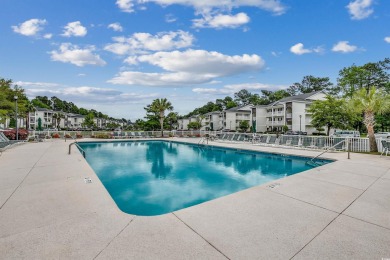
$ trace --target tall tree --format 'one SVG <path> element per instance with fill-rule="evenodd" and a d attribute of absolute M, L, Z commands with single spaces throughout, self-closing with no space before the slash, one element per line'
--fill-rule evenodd
<path fill-rule="evenodd" d="M 55 127 L 59 129 L 60 128 L 61 120 L 65 118 L 65 115 L 62 113 L 54 113 L 52 117 L 54 119 L 53 123 L 53 127 Z"/>
<path fill-rule="evenodd" d="M 297 82 L 290 86 L 287 90 L 288 93 L 292 96 L 319 91 L 323 91 L 330 94 L 334 95 L 338 94 L 339 90 L 339 88 L 334 86 L 330 81 L 331 80 L 327 77 L 315 77 L 311 75 L 310 75 L 303 77 L 303 78 L 301 82 Z"/>
<path fill-rule="evenodd" d="M 323 127 L 327 127 L 327 135 L 329 135 L 331 127 L 332 128 L 346 129 L 351 126 L 356 119 L 355 115 L 349 111 L 347 104 L 344 99 L 340 99 L 331 95 L 327 95 L 325 100 L 317 100 L 312 103 L 308 109 L 308 113 L 312 113 L 312 118 L 311 123 L 314 127 L 318 129 Z"/>
<path fill-rule="evenodd" d="M 26 113 L 26 106 L 28 102 L 28 99 L 23 88 L 13 84 L 12 80 L 7 80 L 0 77 L 0 122 L 4 123 L 7 118 L 15 118 L 15 96 L 17 97 L 18 117 L 19 119 L 20 117 L 24 118 Z"/>
<path fill-rule="evenodd" d="M 84 122 L 81 124 L 85 127 L 92 128 L 96 126 L 96 125 L 94 121 L 95 116 L 94 115 L 93 113 L 90 113 L 84 117 Z"/>
<path fill-rule="evenodd" d="M 178 113 L 176 112 L 170 112 L 167 116 L 167 120 L 170 127 L 170 129 L 171 131 L 176 123 L 177 125 L 178 119 Z"/>
<path fill-rule="evenodd" d="M 171 103 L 165 98 L 160 98 L 162 99 L 156 99 L 146 108 L 145 108 L 150 114 L 150 112 L 155 114 L 159 119 L 161 130 L 161 134 L 163 137 L 164 126 L 165 112 L 166 110 L 171 111 L 173 110 L 173 107 Z"/>
<path fill-rule="evenodd" d="M 28 129 L 30 128 L 29 121 L 30 121 L 29 118 L 29 114 L 36 111 L 36 109 L 31 101 L 28 101 L 26 104 L 26 128 Z"/>
<path fill-rule="evenodd" d="M 348 97 L 352 97 L 355 92 L 360 89 L 365 89 L 367 93 L 371 87 L 375 87 L 378 89 L 384 88 L 390 94 L 390 76 L 389 72 L 390 66 L 390 59 L 387 58 L 382 61 L 379 61 L 375 63 L 368 63 L 362 66 L 358 66 L 354 65 L 342 69 L 339 73 L 338 83 L 342 90 L 344 95 Z"/>
<path fill-rule="evenodd" d="M 355 92 L 349 100 L 349 104 L 350 108 L 358 114 L 364 113 L 363 122 L 367 128 L 370 145 L 370 152 L 376 152 L 378 151 L 375 139 L 374 131 L 375 121 L 375 114 L 381 114 L 385 112 L 390 111 L 390 95 L 386 93 L 383 89 L 379 89 L 372 87 L 367 91 L 364 87 Z"/>
<path fill-rule="evenodd" d="M 273 91 L 263 90 L 261 91 L 264 98 L 265 98 L 268 100 L 268 104 L 272 103 L 284 98 L 291 96 L 287 91 L 282 89 L 282 90 Z"/>
<path fill-rule="evenodd" d="M 250 102 L 250 98 L 251 100 L 252 95 L 248 90 L 244 89 L 243 89 L 238 92 L 234 93 L 234 101 L 239 105 L 248 105 Z"/>

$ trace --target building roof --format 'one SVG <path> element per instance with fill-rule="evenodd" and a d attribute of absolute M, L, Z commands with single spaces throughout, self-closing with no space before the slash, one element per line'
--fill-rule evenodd
<path fill-rule="evenodd" d="M 209 112 L 204 115 L 220 114 L 223 112 L 219 111 L 211 111 L 213 112 Z"/>
<path fill-rule="evenodd" d="M 43 108 L 37 107 L 34 108 L 36 109 L 34 110 L 39 111 L 54 112 L 52 109 Z"/>
<path fill-rule="evenodd" d="M 247 106 L 253 106 L 250 104 L 245 104 L 247 105 L 243 105 L 235 107 L 228 109 L 227 109 L 224 111 L 231 112 L 251 112 L 251 109 L 242 109 Z"/>
<path fill-rule="evenodd" d="M 295 101 L 304 101 L 308 99 L 310 97 L 315 95 L 319 93 L 323 93 L 323 91 L 314 91 L 316 92 L 307 93 L 294 96 L 287 97 L 279 100 L 275 102 L 270 104 L 270 105 L 274 105 L 278 103 L 283 103 Z"/>
<path fill-rule="evenodd" d="M 67 117 L 73 117 L 84 118 L 85 116 L 84 115 L 69 113 L 65 113 L 69 116 Z"/>

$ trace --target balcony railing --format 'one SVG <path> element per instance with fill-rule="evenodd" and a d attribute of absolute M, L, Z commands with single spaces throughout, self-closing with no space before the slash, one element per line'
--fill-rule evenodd
<path fill-rule="evenodd" d="M 286 116 L 286 118 L 292 118 L 292 113 L 287 113 Z"/>
<path fill-rule="evenodd" d="M 276 116 L 284 116 L 285 115 L 284 111 L 275 111 L 272 113 L 273 112 L 268 112 L 267 115 L 269 116 L 273 116 L 271 115 Z"/>

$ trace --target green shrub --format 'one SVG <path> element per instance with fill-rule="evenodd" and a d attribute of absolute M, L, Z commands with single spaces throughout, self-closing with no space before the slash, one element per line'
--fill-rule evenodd
<path fill-rule="evenodd" d="M 91 136 L 92 138 L 105 139 L 111 139 L 111 135 L 109 134 L 104 134 L 100 133 L 102 134 L 97 134 L 93 136 Z"/>

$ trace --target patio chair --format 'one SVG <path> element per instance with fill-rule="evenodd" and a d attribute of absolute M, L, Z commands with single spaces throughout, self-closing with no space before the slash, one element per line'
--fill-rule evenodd
<path fill-rule="evenodd" d="M 272 146 L 276 147 L 280 145 L 281 137 L 279 137 L 281 136 L 277 137 L 273 143 L 270 142 L 269 144 Z"/>
<path fill-rule="evenodd" d="M 279 146 L 285 146 L 287 142 L 290 138 L 289 136 L 282 136 L 280 137 L 279 138 Z"/>
<path fill-rule="evenodd" d="M 382 147 L 382 151 L 381 156 L 385 153 L 386 157 L 388 153 L 390 148 L 390 142 L 386 140 L 381 140 Z"/>
<path fill-rule="evenodd" d="M 275 135 L 273 135 L 269 136 L 269 139 L 268 139 L 266 144 L 269 145 L 275 145 L 275 140 L 276 142 L 277 138 Z"/>
<path fill-rule="evenodd" d="M 114 130 L 113 135 L 114 140 L 115 139 L 120 138 L 120 133 L 119 132 L 115 132 Z"/>
<path fill-rule="evenodd" d="M 333 144 L 332 149 L 337 150 L 344 150 L 345 148 L 345 142 L 341 142 L 346 140 L 344 139 L 346 138 L 334 138 L 333 140 Z"/>
<path fill-rule="evenodd" d="M 305 148 L 312 149 L 318 149 L 319 141 L 321 138 L 313 137 L 312 140 L 311 144 L 305 147 Z"/>
<path fill-rule="evenodd" d="M 236 142 L 237 142 L 241 134 L 234 134 L 234 135 L 231 141 Z"/>
<path fill-rule="evenodd" d="M 286 147 L 297 147 L 299 146 L 300 138 L 299 136 L 294 136 L 290 138 L 286 143 Z"/>
<path fill-rule="evenodd" d="M 0 133 L 0 151 L 5 150 L 11 143 L 9 139 L 1 132 Z"/>
<path fill-rule="evenodd" d="M 255 145 L 266 145 L 268 143 L 269 137 L 268 135 L 264 135 L 260 136 L 260 137 L 258 141 Z"/>
<path fill-rule="evenodd" d="M 317 143 L 316 145 L 318 149 L 325 149 L 329 147 L 327 140 L 327 138 L 325 137 L 318 137 L 317 139 Z"/>
<path fill-rule="evenodd" d="M 247 137 L 246 134 L 240 134 L 238 140 L 240 142 L 244 142 L 245 141 Z"/>
<path fill-rule="evenodd" d="M 231 141 L 233 139 L 234 135 L 235 134 L 226 134 L 225 139 L 223 140 L 227 141 Z"/>
<path fill-rule="evenodd" d="M 304 148 L 308 148 L 309 147 L 313 144 L 314 138 L 305 136 L 304 137 L 303 136 L 301 140 L 301 144 L 300 146 Z"/>

